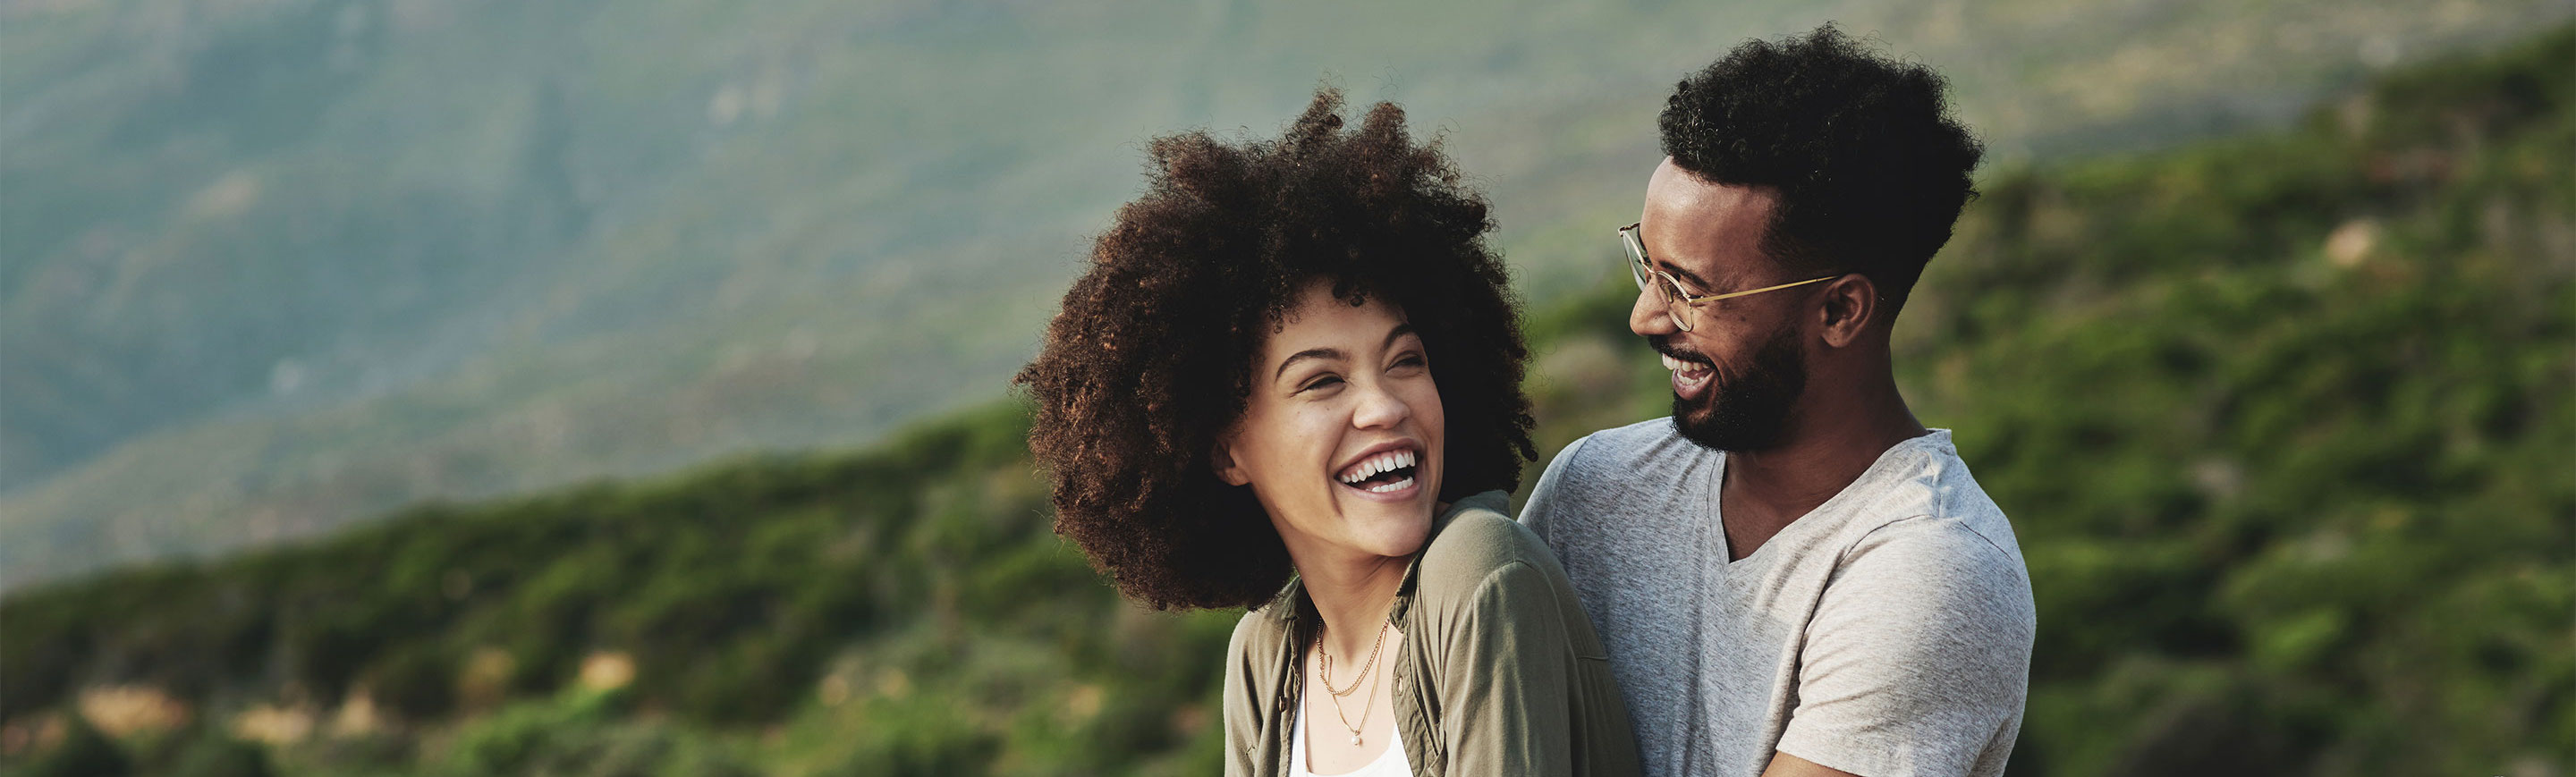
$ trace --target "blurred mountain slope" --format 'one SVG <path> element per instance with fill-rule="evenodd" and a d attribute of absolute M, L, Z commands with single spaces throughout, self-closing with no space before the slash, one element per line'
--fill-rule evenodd
<path fill-rule="evenodd" d="M 2576 745 L 2576 475 L 2564 466 L 2576 426 L 2576 81 L 2576 27 L 2563 27 L 2499 54 L 2416 67 L 2332 100 L 2289 131 L 1999 171 L 1927 274 L 1898 328 L 1902 385 L 1925 422 L 1955 429 L 1962 456 L 2015 524 L 2041 610 L 2028 712 L 2012 775 L 2568 775 Z M 201 764 L 266 758 L 278 774 L 1207 774 L 1220 752 L 1216 685 L 1231 612 L 1162 617 L 1122 604 L 1048 528 L 1044 490 L 1025 458 L 1023 409 L 1001 403 L 916 427 L 866 451 L 745 459 L 654 480 L 601 484 L 482 504 L 425 506 L 327 539 L 220 560 L 133 568 L 0 597 L 0 767 L 13 775 L 75 774 L 80 764 L 125 763 L 144 773 L 197 774 Z M 1532 311 L 1541 448 L 1657 414 L 1670 398 L 1664 371 L 1621 322 L 1636 290 L 1620 277 Z"/>
<path fill-rule="evenodd" d="M 601 476 L 659 471 L 735 451 L 853 444 L 911 417 L 981 401 L 1023 358 L 1091 231 L 1137 186 L 1143 139 L 1193 125 L 1270 131 L 1329 73 L 1362 99 L 1397 98 L 1449 146 L 1499 203 L 1503 245 L 1537 300 L 1585 287 L 1611 272 L 1600 228 L 1623 221 L 1653 155 L 1652 117 L 1671 81 L 1739 40 L 1837 19 L 1955 77 L 1962 111 L 2009 160 L 2153 144 L 2286 119 L 2312 95 L 2380 66 L 2479 42 L 2571 13 L 2563 4 L 2520 0 L 2412 4 L 2163 2 L 1596 4 L 1194 4 L 550 2 L 61 0 L 0 5 L 0 585 L 37 580 L 117 561 L 213 551 L 306 534 L 422 499 L 488 496 Z"/>

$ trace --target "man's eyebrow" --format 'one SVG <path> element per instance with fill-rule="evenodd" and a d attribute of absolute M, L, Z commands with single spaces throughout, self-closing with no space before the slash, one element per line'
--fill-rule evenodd
<path fill-rule="evenodd" d="M 1302 360 L 1315 359 L 1343 360 L 1347 358 L 1343 352 L 1337 349 L 1329 348 L 1317 348 L 1306 350 L 1290 355 L 1280 363 L 1274 373 L 1273 380 L 1277 380 L 1291 366 Z"/>
<path fill-rule="evenodd" d="M 1696 291 L 1695 296 L 1703 295 L 1711 293 L 1715 286 L 1692 271 L 1672 262 L 1661 259 L 1654 260 L 1659 268 L 1678 276 L 1683 280 L 1688 281 Z"/>

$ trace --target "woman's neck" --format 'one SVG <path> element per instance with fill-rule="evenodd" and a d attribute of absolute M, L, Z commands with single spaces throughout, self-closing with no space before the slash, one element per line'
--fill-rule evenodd
<path fill-rule="evenodd" d="M 1369 650 L 1390 610 L 1410 561 L 1409 557 L 1371 556 L 1332 559 L 1298 560 L 1298 569 L 1304 590 L 1324 622 L 1324 645 L 1336 657 L 1348 657 Z"/>

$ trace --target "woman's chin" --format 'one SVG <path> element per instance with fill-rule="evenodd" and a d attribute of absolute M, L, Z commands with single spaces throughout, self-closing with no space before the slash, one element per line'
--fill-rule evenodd
<path fill-rule="evenodd" d="M 1422 549 L 1428 533 L 1427 523 L 1413 531 L 1398 529 L 1376 533 L 1372 536 L 1363 538 L 1364 550 L 1373 555 L 1392 558 L 1410 556 Z"/>
<path fill-rule="evenodd" d="M 1408 556 L 1420 550 L 1427 538 L 1433 518 L 1431 505 L 1427 502 L 1394 505 L 1365 504 L 1344 514 L 1351 523 L 1351 536 L 1358 549 L 1373 555 L 1391 557 Z"/>

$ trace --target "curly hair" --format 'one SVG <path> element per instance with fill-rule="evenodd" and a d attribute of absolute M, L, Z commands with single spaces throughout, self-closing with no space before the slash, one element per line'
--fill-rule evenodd
<path fill-rule="evenodd" d="M 1527 355 L 1507 271 L 1482 236 L 1492 228 L 1486 202 L 1463 184 L 1435 141 L 1417 146 L 1407 135 L 1400 107 L 1377 103 L 1355 131 L 1344 131 L 1339 91 L 1327 87 L 1279 139 L 1230 145 L 1198 131 L 1153 140 L 1149 183 L 1142 196 L 1121 208 L 1044 334 L 1041 352 L 1014 378 L 1035 400 L 1030 449 L 1052 480 L 1057 532 L 1077 544 L 1125 595 L 1159 609 L 1257 607 L 1283 587 L 1292 569 L 1285 547 L 1248 486 L 1227 486 L 1210 462 L 1220 436 L 1245 410 L 1259 347 L 1280 326 L 1306 283 L 1329 279 L 1333 297 L 1357 306 L 1377 297 L 1401 311 L 1423 341 L 1448 423 L 1443 500 L 1518 485 L 1522 464 L 1534 457 L 1530 403 L 1521 387 Z"/>
<path fill-rule="evenodd" d="M 1872 279 L 1890 305 L 1889 317 L 1900 309 L 1928 261 L 1948 239 L 1963 205 L 1976 195 L 1970 175 L 1984 153 L 1982 144 L 1948 112 L 1945 79 L 1924 66 L 1897 62 L 1872 53 L 1828 23 L 1803 37 L 1743 43 L 1714 64 L 1680 82 L 1659 118 L 1663 150 L 1682 169 L 1713 183 L 1776 188 L 1780 203 L 1766 231 L 1763 249 L 1773 258 L 1799 270 L 1858 272 Z"/>

